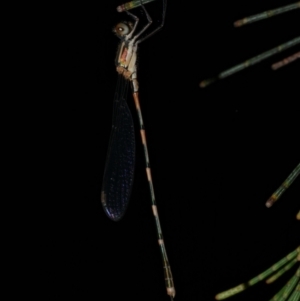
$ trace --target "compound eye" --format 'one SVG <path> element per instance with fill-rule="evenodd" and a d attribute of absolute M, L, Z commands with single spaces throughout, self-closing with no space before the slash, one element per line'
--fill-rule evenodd
<path fill-rule="evenodd" d="M 117 36 L 122 37 L 126 35 L 130 32 L 130 28 L 127 24 L 123 23 L 119 23 L 114 27 L 113 31 Z"/>

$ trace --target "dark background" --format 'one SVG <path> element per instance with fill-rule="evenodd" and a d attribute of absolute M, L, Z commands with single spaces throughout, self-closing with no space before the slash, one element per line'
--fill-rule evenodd
<path fill-rule="evenodd" d="M 162 31 L 140 45 L 138 70 L 141 102 L 147 134 L 154 183 L 163 232 L 177 292 L 176 300 L 213 300 L 215 294 L 250 279 L 295 249 L 299 243 L 299 227 L 295 217 L 299 208 L 300 186 L 299 178 L 271 210 L 265 207 L 265 202 L 299 162 L 299 60 L 275 72 L 270 69 L 271 64 L 300 50 L 298 46 L 204 89 L 199 88 L 200 81 L 299 35 L 299 10 L 258 23 L 235 29 L 232 24 L 237 19 L 286 4 L 284 0 L 260 1 L 246 0 L 237 5 L 235 1 L 214 1 L 199 4 L 191 1 L 168 1 L 166 24 Z M 42 135 L 47 137 L 45 144 L 39 147 L 48 155 L 41 161 L 42 168 L 49 168 L 50 179 L 47 183 L 47 206 L 41 214 L 47 225 L 44 235 L 46 239 L 45 255 L 40 265 L 47 286 L 40 299 L 65 300 L 169 300 L 165 292 L 162 268 L 144 167 L 144 160 L 138 130 L 136 136 L 136 170 L 131 200 L 126 215 L 119 223 L 108 220 L 101 206 L 100 198 L 101 185 L 111 125 L 113 99 L 117 76 L 114 64 L 118 40 L 112 33 L 112 27 L 128 16 L 116 12 L 116 6 L 123 2 L 112 0 L 98 4 L 73 4 L 52 18 L 56 28 L 47 45 L 49 55 L 43 58 L 43 69 L 50 70 L 46 81 L 46 96 L 40 108 L 51 120 Z M 230 300 L 269 300 L 295 272 L 295 268 L 272 285 L 259 284 Z M 160 18 L 161 0 L 146 6 L 153 17 L 155 25 Z M 127 100 L 132 109 L 135 127 L 139 128 L 130 92 Z M 145 20 L 139 8 L 134 11 Z"/>

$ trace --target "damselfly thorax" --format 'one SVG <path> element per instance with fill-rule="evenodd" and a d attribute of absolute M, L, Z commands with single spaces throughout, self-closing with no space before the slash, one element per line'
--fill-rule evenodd
<path fill-rule="evenodd" d="M 113 31 L 117 36 L 121 38 L 121 42 L 120 42 L 116 58 L 116 69 L 118 73 L 123 75 L 125 79 L 132 81 L 133 89 L 136 93 L 138 90 L 137 73 L 136 75 L 137 69 L 136 63 L 137 61 L 137 43 L 135 38 L 132 38 L 133 29 L 134 27 L 132 23 L 128 22 L 121 22 L 116 25 Z"/>

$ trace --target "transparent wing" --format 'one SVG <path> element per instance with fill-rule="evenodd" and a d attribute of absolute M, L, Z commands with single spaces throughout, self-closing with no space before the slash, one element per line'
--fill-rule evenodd
<path fill-rule="evenodd" d="M 125 79 L 122 75 L 119 75 L 114 101 L 112 128 L 107 156 L 103 180 L 101 195 L 101 201 L 105 212 L 110 219 L 117 221 L 122 218 L 128 205 L 133 182 L 135 161 L 135 142 L 134 127 L 131 113 L 128 107 L 126 100 L 129 81 Z"/>

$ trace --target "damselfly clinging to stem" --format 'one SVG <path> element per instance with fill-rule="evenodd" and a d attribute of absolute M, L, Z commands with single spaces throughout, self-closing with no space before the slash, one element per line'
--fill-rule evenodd
<path fill-rule="evenodd" d="M 121 22 L 116 25 L 113 31 L 120 38 L 120 42 L 116 58 L 116 67 L 118 75 L 117 85 L 114 98 L 112 128 L 108 150 L 101 193 L 101 200 L 104 210 L 108 217 L 114 221 L 120 220 L 123 216 L 128 205 L 133 182 L 135 159 L 135 139 L 133 122 L 131 114 L 126 101 L 128 86 L 130 83 L 132 90 L 138 117 L 146 165 L 146 171 L 150 192 L 152 204 L 152 209 L 155 220 L 158 239 L 163 262 L 164 274 L 167 293 L 172 299 L 175 297 L 175 290 L 171 271 L 165 247 L 157 209 L 151 173 L 146 137 L 139 99 L 139 87 L 137 77 L 137 62 L 136 64 L 138 45 L 142 42 L 155 34 L 163 27 L 165 19 L 167 0 L 162 0 L 162 19 L 160 25 L 146 34 L 142 35 L 150 27 L 152 20 L 143 4 L 154 1 L 155 0 L 137 0 L 118 6 L 117 11 L 126 13 L 134 22 Z M 139 18 L 127 10 L 140 6 L 145 13 L 148 23 L 138 32 L 136 32 Z"/>

